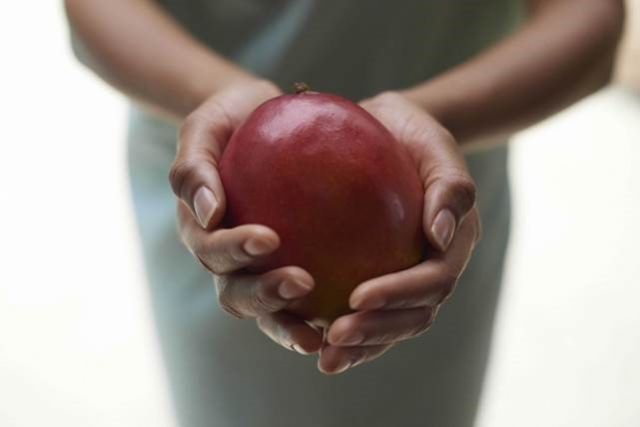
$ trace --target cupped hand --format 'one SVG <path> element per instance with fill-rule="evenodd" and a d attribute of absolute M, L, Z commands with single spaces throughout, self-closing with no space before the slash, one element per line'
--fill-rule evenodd
<path fill-rule="evenodd" d="M 420 335 L 430 327 L 441 305 L 452 292 L 470 257 L 480 234 L 480 219 L 475 203 L 475 184 L 468 171 L 458 145 L 450 133 L 427 113 L 398 93 L 387 92 L 360 104 L 385 125 L 399 141 L 406 146 L 415 163 L 424 187 L 424 205 L 423 226 L 426 238 L 432 248 L 427 260 L 409 269 L 369 280 L 359 285 L 350 295 L 350 306 L 355 312 L 335 320 L 326 334 L 326 342 L 321 349 L 318 364 L 320 371 L 331 374 L 343 372 L 349 368 L 378 357 L 397 343 Z"/>
<path fill-rule="evenodd" d="M 186 118 L 180 130 L 177 155 L 170 172 L 170 181 L 174 192 L 178 198 L 178 226 L 180 235 L 185 245 L 199 262 L 213 274 L 220 305 L 227 312 L 241 318 L 255 318 L 260 329 L 274 341 L 289 349 L 305 354 L 318 352 L 322 342 L 321 333 L 300 319 L 283 311 L 290 303 L 307 295 L 315 285 L 309 273 L 298 267 L 288 266 L 257 275 L 243 273 L 243 269 L 276 250 L 281 243 L 275 231 L 262 225 L 244 225 L 229 229 L 218 228 L 225 211 L 225 194 L 217 168 L 222 152 L 234 131 L 258 105 L 271 98 L 281 94 L 277 86 L 265 81 L 254 81 L 238 84 L 216 94 L 206 101 Z"/>

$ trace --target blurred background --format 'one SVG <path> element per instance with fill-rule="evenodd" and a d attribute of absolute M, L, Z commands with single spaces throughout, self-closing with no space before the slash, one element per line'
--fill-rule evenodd
<path fill-rule="evenodd" d="M 61 1 L 13 2 L 2 7 L 0 34 L 3 57 L 0 102 L 4 140 L 0 174 L 0 427 L 60 426 L 73 427 L 174 426 L 152 321 L 127 186 L 124 144 L 126 101 L 78 65 L 70 52 Z M 511 170 L 514 196 L 514 228 L 487 384 L 478 423 L 482 427 L 532 426 L 631 427 L 640 425 L 640 84 L 640 0 L 628 1 L 629 20 L 614 84 L 559 115 L 519 135 L 512 144 Z"/>

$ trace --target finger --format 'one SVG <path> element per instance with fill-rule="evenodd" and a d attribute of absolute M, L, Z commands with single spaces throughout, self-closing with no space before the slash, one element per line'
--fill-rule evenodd
<path fill-rule="evenodd" d="M 359 312 L 341 317 L 332 324 L 327 335 L 329 345 L 346 347 L 359 346 L 374 346 L 394 343 L 412 338 L 422 334 L 432 325 L 437 309 L 430 307 L 420 307 L 417 308 L 387 311 L 373 311 Z"/>
<path fill-rule="evenodd" d="M 443 162 L 433 169 L 425 179 L 425 189 L 423 223 L 425 233 L 430 244 L 442 252 L 446 251 L 452 240 L 457 227 L 475 205 L 476 195 L 475 183 L 465 168 L 459 168 L 450 163 Z"/>
<path fill-rule="evenodd" d="M 234 85 L 210 98 L 185 119 L 179 133 L 177 154 L 169 175 L 172 188 L 177 197 L 185 203 L 203 228 L 210 228 L 222 219 L 225 207 L 225 195 L 217 167 L 221 155 L 232 133 L 242 122 L 260 103 L 279 94 L 279 89 L 268 81 L 256 81 L 256 82 Z"/>
<path fill-rule="evenodd" d="M 421 118 L 422 123 L 413 132 L 413 142 L 420 166 L 420 172 L 425 190 L 424 203 L 424 231 L 431 245 L 442 251 L 446 251 L 452 240 L 456 229 L 475 205 L 476 199 L 476 188 L 474 180 L 469 173 L 459 146 L 451 134 L 443 128 L 429 116 L 425 114 Z"/>
<path fill-rule="evenodd" d="M 179 133 L 177 154 L 170 171 L 169 177 L 172 188 L 177 197 L 184 202 L 198 221 L 201 227 L 208 228 L 221 220 L 224 211 L 225 197 L 217 166 L 222 150 L 232 131 L 231 123 L 224 109 L 214 98 L 189 115 L 182 125 Z"/>
<path fill-rule="evenodd" d="M 366 101 L 363 106 L 385 124 L 398 140 L 407 146 L 418 167 L 425 191 L 424 208 L 424 230 L 430 244 L 441 251 L 445 251 L 451 242 L 456 229 L 475 204 L 476 190 L 474 181 L 470 175 L 460 148 L 452 135 L 430 115 L 398 93 L 388 92 Z"/>
<path fill-rule="evenodd" d="M 409 269 L 375 278 L 360 284 L 352 293 L 350 297 L 350 307 L 355 310 L 369 310 L 406 308 L 438 305 L 451 295 L 459 278 L 465 267 L 479 236 L 479 223 L 477 210 L 473 209 L 472 214 L 464 219 L 462 224 L 447 252 L 430 259 Z"/>
<path fill-rule="evenodd" d="M 321 349 L 320 353 L 320 357 L 318 361 L 318 369 L 322 372 L 329 375 L 343 373 L 348 369 L 369 361 L 373 360 L 386 352 L 392 345 L 387 345 L 363 347 L 338 347 L 329 345 Z"/>
<path fill-rule="evenodd" d="M 241 269 L 250 265 L 259 259 L 275 251 L 280 246 L 280 240 L 276 232 L 266 226 L 249 224 L 240 226 L 230 229 L 219 229 L 213 232 L 209 232 L 201 228 L 184 205 L 180 204 L 178 208 L 178 222 L 180 229 L 180 235 L 185 245 L 200 261 L 210 272 L 217 274 L 227 274 Z"/>
<path fill-rule="evenodd" d="M 290 350 L 292 350 L 304 355 L 308 355 L 318 352 L 322 345 L 322 333 L 308 325 L 305 321 L 294 315 L 281 310 L 280 312 L 265 315 L 257 318 L 258 327 L 269 337 L 278 344 Z"/>
<path fill-rule="evenodd" d="M 289 266 L 276 269 L 261 275 L 231 275 L 215 276 L 215 282 L 220 306 L 227 312 L 237 317 L 243 318 L 248 317 L 257 317 L 282 310 L 291 302 L 309 294 L 315 285 L 313 279 L 309 273 L 298 267 Z"/>

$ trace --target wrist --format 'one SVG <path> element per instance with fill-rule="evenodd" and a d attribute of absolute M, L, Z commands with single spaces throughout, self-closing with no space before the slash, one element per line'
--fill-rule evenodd
<path fill-rule="evenodd" d="M 486 122 L 482 125 L 474 124 L 479 111 L 490 108 L 490 104 L 480 92 L 469 90 L 463 91 L 436 81 L 424 83 L 423 85 L 401 91 L 402 95 L 433 117 L 439 124 L 452 134 L 465 153 L 469 153 L 502 145 L 512 135 L 509 130 L 488 132 L 484 126 L 491 124 Z"/>
<path fill-rule="evenodd" d="M 443 97 L 439 91 L 431 88 L 427 82 L 422 85 L 402 90 L 399 93 L 431 116 L 444 127 L 453 133 L 451 126 L 451 119 L 450 115 L 451 107 L 451 98 Z"/>
<path fill-rule="evenodd" d="M 213 95 L 233 85 L 250 84 L 258 80 L 255 76 L 238 68 L 232 67 L 235 69 L 222 71 L 213 68 L 211 74 L 195 76 L 188 78 L 186 82 L 187 86 L 186 98 L 184 103 L 183 118 Z"/>

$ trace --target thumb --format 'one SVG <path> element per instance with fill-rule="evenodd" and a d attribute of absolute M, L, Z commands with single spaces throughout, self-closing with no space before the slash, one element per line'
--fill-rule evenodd
<path fill-rule="evenodd" d="M 460 148 L 452 135 L 429 114 L 398 93 L 387 92 L 369 100 L 363 101 L 362 105 L 384 124 L 399 141 L 407 145 L 418 165 L 418 170 L 425 190 L 424 199 L 423 227 L 426 237 L 432 246 L 443 252 L 449 247 L 456 230 L 475 205 L 476 189 L 474 181 L 469 173 Z"/>
<path fill-rule="evenodd" d="M 467 215 L 474 208 L 476 201 L 476 185 L 467 168 L 464 159 L 456 142 L 448 132 L 435 132 L 435 138 L 427 143 L 427 154 L 424 159 L 430 164 L 427 174 L 423 177 L 425 185 L 424 228 L 426 236 L 431 244 L 442 252 L 446 251 L 452 241 L 454 233 Z"/>
<path fill-rule="evenodd" d="M 235 128 L 261 103 L 281 93 L 277 86 L 265 80 L 239 82 L 218 93 L 206 101 L 185 119 L 180 131 L 176 158 L 172 166 L 169 178 L 174 192 L 189 208 L 202 227 L 207 229 L 212 227 L 222 219 L 225 208 L 225 196 L 223 187 L 217 168 L 222 153 Z"/>
<path fill-rule="evenodd" d="M 471 178 L 456 171 L 445 176 L 440 177 L 434 180 L 425 193 L 425 231 L 430 242 L 441 251 L 446 251 L 452 240 L 455 231 L 475 205 L 475 186 Z"/>
<path fill-rule="evenodd" d="M 225 198 L 223 186 L 217 168 L 222 150 L 232 132 L 232 126 L 222 107 L 213 102 L 204 105 L 189 116 L 184 122 L 179 133 L 177 154 L 170 171 L 169 178 L 173 190 L 177 197 L 187 205 L 201 226 L 206 229 L 211 227 L 219 222 L 223 216 L 225 205 Z"/>

